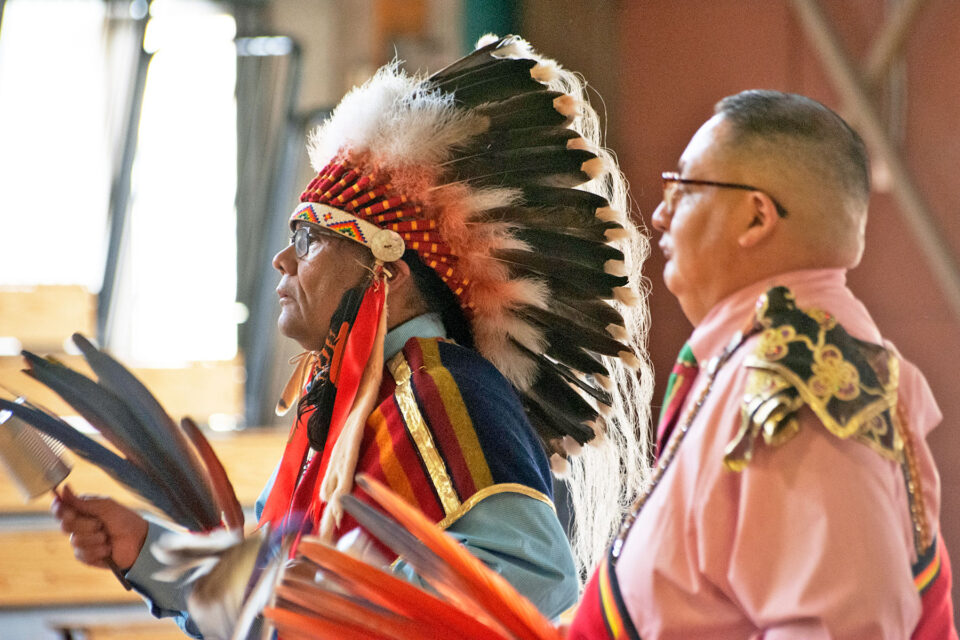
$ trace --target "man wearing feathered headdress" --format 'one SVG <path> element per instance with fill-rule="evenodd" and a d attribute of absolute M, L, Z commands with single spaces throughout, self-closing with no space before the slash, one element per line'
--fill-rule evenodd
<path fill-rule="evenodd" d="M 380 480 L 443 527 L 553 617 L 574 603 L 578 590 L 577 570 L 553 504 L 551 472 L 569 473 L 578 561 L 588 567 L 603 549 L 643 470 L 642 431 L 651 378 L 642 345 L 646 308 L 636 293 L 646 240 L 628 217 L 624 180 L 611 156 L 600 147 L 597 116 L 586 102 L 583 84 L 572 74 L 533 53 L 524 41 L 510 37 L 485 41 L 477 51 L 427 78 L 410 76 L 390 64 L 348 95 L 311 139 L 311 161 L 318 172 L 290 219 L 292 242 L 273 259 L 280 277 L 280 330 L 307 350 L 279 405 L 282 410 L 297 404 L 297 418 L 282 459 L 258 505 L 259 522 L 309 532 L 378 563 L 395 559 L 340 510 L 339 497 L 354 492 L 353 477 L 360 470 Z M 110 557 L 152 601 L 154 613 L 178 615 L 185 624 L 185 591 L 150 580 L 158 565 L 147 549 L 159 530 L 114 503 L 76 499 L 68 494 L 58 508 L 80 559 L 95 565 Z M 415 577 L 400 561 L 395 570 Z M 624 485 L 618 470 L 633 472 Z"/>

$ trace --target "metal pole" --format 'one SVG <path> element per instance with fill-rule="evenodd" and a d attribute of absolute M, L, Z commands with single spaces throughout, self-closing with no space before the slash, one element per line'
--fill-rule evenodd
<path fill-rule="evenodd" d="M 245 391 L 245 420 L 247 425 L 261 425 L 271 421 L 273 410 L 273 399 L 268 382 L 274 359 L 270 357 L 276 342 L 276 297 L 274 291 L 276 277 L 268 265 L 272 254 L 283 247 L 288 231 L 281 221 L 285 219 L 286 208 L 294 188 L 304 130 L 303 119 L 296 114 L 302 71 L 302 58 L 299 46 L 291 39 L 285 90 L 283 98 L 284 119 L 278 153 L 279 157 L 268 183 L 268 199 L 259 249 L 250 259 L 257 260 L 258 268 L 254 276 L 246 335 L 245 354 L 246 378 Z"/>
<path fill-rule="evenodd" d="M 108 247 L 101 290 L 98 297 L 97 314 L 97 334 L 100 345 L 107 345 L 110 333 L 111 313 L 118 266 L 129 208 L 132 168 L 138 144 L 138 133 L 147 73 L 152 54 L 147 52 L 143 46 L 148 16 L 137 20 L 140 43 L 137 62 L 134 73 L 133 86 L 128 107 L 121 161 L 114 174 L 111 186 L 109 221 L 110 225 Z"/>
<path fill-rule="evenodd" d="M 791 0 L 794 8 L 804 26 L 810 40 L 820 55 L 845 105 L 852 113 L 865 139 L 888 169 L 892 180 L 891 190 L 899 204 L 901 212 L 948 303 L 956 315 L 960 318 L 960 272 L 954 255 L 946 240 L 946 235 L 924 201 L 898 151 L 890 140 L 854 69 L 816 0 Z"/>

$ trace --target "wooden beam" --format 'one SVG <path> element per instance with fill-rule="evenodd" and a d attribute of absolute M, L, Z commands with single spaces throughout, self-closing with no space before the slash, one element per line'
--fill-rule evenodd
<path fill-rule="evenodd" d="M 288 436 L 286 430 L 263 429 L 221 434 L 213 433 L 206 434 L 222 462 L 242 505 L 252 507 L 281 456 Z M 106 495 L 136 509 L 147 508 L 144 502 L 117 483 L 104 472 L 83 460 L 75 460 L 73 470 L 66 480 L 76 492 Z M 0 514 L 44 513 L 49 509 L 50 497 L 45 496 L 26 503 L 14 484 L 0 465 Z M 0 567 L 4 566 L 0 560 Z"/>
<path fill-rule="evenodd" d="M 63 286 L 9 287 L 0 288 L 0 337 L 16 337 L 22 344 L 23 348 L 47 352 L 62 352 L 65 340 L 78 331 L 90 336 L 96 332 L 96 297 L 83 286 Z"/>
<path fill-rule="evenodd" d="M 243 373 L 240 359 L 225 361 L 195 362 L 181 368 L 137 368 L 132 371 L 155 395 L 171 416 L 177 419 L 188 414 L 200 423 L 205 423 L 210 415 L 218 413 L 239 416 L 243 416 Z M 22 394 L 32 401 L 60 415 L 76 415 L 75 411 L 48 388 L 23 373 L 24 364 L 21 356 L 0 356 L 0 388 L 8 390 L 8 394 Z M 82 357 L 57 354 L 57 359 L 66 365 L 90 377 L 95 377 Z"/>
<path fill-rule="evenodd" d="M 69 633 L 70 638 L 81 637 L 85 640 L 183 640 L 187 637 L 181 629 L 170 618 L 155 620 L 151 620 L 140 623 L 96 624 L 59 625 L 58 629 L 62 632 Z"/>
<path fill-rule="evenodd" d="M 21 531 L 0 533 L 0 592 L 0 608 L 93 604 L 109 604 L 130 602 L 141 600 L 138 595 L 123 588 L 110 571 L 89 567 L 75 560 L 67 537 L 58 530 L 43 531 Z"/>
<path fill-rule="evenodd" d="M 919 246 L 919 253 L 926 260 L 948 304 L 956 315 L 960 318 L 960 271 L 955 257 L 937 220 L 924 201 L 896 147 L 890 139 L 873 105 L 864 89 L 860 76 L 843 49 L 839 39 L 830 26 L 827 18 L 816 0 L 790 0 L 815 50 L 819 53 L 826 69 L 845 106 L 850 112 L 865 140 L 888 170 L 891 177 L 891 190 L 899 205 L 900 211 Z"/>
<path fill-rule="evenodd" d="M 904 43 L 915 19 L 928 0 L 903 0 L 888 17 L 876 38 L 870 51 L 867 56 L 864 71 L 864 84 L 870 88 L 875 88 L 882 82 L 894 59 L 900 55 Z"/>

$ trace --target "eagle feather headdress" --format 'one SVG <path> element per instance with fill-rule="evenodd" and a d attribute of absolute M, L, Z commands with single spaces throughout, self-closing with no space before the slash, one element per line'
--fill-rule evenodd
<path fill-rule="evenodd" d="M 321 224 L 332 208 L 395 234 L 454 291 L 469 320 L 476 348 L 517 387 L 544 442 L 558 444 L 568 435 L 581 445 L 595 436 L 589 426 L 609 404 L 609 358 L 637 368 L 644 353 L 623 316 L 623 306 L 639 300 L 628 274 L 637 270 L 619 245 L 637 236 L 623 209 L 611 204 L 611 186 L 622 181 L 615 163 L 594 140 L 583 137 L 584 121 L 596 118 L 581 97 L 561 91 L 569 73 L 533 53 L 526 42 L 514 36 L 490 41 L 470 55 L 427 78 L 407 75 L 395 63 L 382 68 L 371 80 L 347 94 L 330 117 L 311 136 L 310 159 L 319 173 L 306 189 L 290 222 L 305 220 Z M 335 216 L 327 226 L 365 244 L 353 227 Z"/>
<path fill-rule="evenodd" d="M 604 498 L 618 521 L 619 505 L 639 484 L 645 465 L 643 447 L 652 378 L 643 342 L 648 321 L 640 264 L 649 251 L 647 240 L 628 215 L 625 181 L 611 154 L 600 146 L 598 118 L 586 99 L 583 81 L 551 60 L 538 56 L 522 38 L 483 38 L 476 51 L 428 77 L 406 74 L 396 62 L 380 69 L 368 82 L 351 90 L 310 139 L 310 159 L 318 175 L 303 192 L 290 226 L 306 222 L 325 227 L 368 247 L 381 264 L 412 250 L 453 292 L 468 321 L 476 349 L 515 386 L 558 474 L 567 471 L 569 457 L 590 441 L 614 440 L 594 466 L 631 469 L 626 489 L 594 487 L 589 499 Z M 609 531 L 594 531 L 587 536 L 602 540 Z M 584 470 L 575 464 L 572 472 L 583 480 Z M 591 554 L 601 550 L 604 542 L 597 542 Z"/>

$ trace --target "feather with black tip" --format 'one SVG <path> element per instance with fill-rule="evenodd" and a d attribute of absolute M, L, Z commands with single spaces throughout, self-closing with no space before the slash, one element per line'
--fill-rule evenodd
<path fill-rule="evenodd" d="M 606 231 L 623 229 L 618 223 L 601 221 L 593 213 L 585 214 L 580 210 L 572 207 L 542 206 L 521 206 L 502 207 L 482 212 L 478 217 L 484 221 L 497 222 L 504 222 L 541 231 L 552 232 L 598 243 L 607 243 Z"/>
<path fill-rule="evenodd" d="M 548 455 L 555 449 L 560 446 L 563 437 L 577 431 L 579 426 L 564 416 L 548 414 L 546 410 L 542 408 L 538 400 L 534 399 L 529 393 L 521 398 L 524 409 L 532 426 L 541 440 L 545 450 Z"/>
<path fill-rule="evenodd" d="M 538 63 L 531 59 L 520 59 L 494 58 L 489 61 L 455 76 L 433 81 L 431 84 L 442 91 L 452 93 L 458 106 L 465 108 L 474 107 L 481 104 L 502 100 L 511 96 L 544 89 L 544 85 L 532 77 L 531 70 Z"/>
<path fill-rule="evenodd" d="M 605 356 L 616 357 L 623 351 L 629 351 L 628 347 L 605 332 L 601 332 L 594 329 L 592 324 L 583 324 L 563 315 L 556 313 L 551 309 L 542 309 L 530 306 L 522 309 L 519 313 L 537 324 L 544 331 L 549 342 L 568 340 L 574 335 L 579 347 Z M 606 375 L 606 372 L 593 370 L 583 373 L 600 373 Z"/>
<path fill-rule="evenodd" d="M 454 160 L 485 153 L 532 147 L 554 147 L 567 149 L 570 141 L 580 138 L 580 134 L 569 128 L 561 126 L 533 126 L 519 129 L 501 130 L 483 133 L 472 138 L 465 144 L 455 150 Z M 445 163 L 439 166 L 447 166 Z"/>
<path fill-rule="evenodd" d="M 597 209 L 609 206 L 609 202 L 604 197 L 585 190 L 537 185 L 525 185 L 521 187 L 522 201 L 529 206 L 553 206 L 574 207 L 588 214 L 595 216 Z"/>
<path fill-rule="evenodd" d="M 527 228 L 519 228 L 514 231 L 515 237 L 531 246 L 534 250 L 552 255 L 565 255 L 572 261 L 587 267 L 602 269 L 608 260 L 624 262 L 624 255 L 620 250 L 605 243 L 593 241 L 550 230 Z"/>
<path fill-rule="evenodd" d="M 551 307 L 552 312 L 565 317 L 578 324 L 585 325 L 594 325 L 604 327 L 611 325 L 619 326 L 623 324 L 623 319 L 619 312 L 609 303 L 599 300 L 581 301 L 577 299 L 576 304 L 572 304 L 562 299 L 557 299 L 552 302 Z"/>
<path fill-rule="evenodd" d="M 509 267 L 511 271 L 519 274 L 537 276 L 548 280 L 554 296 L 569 298 L 575 300 L 589 300 L 593 298 L 614 299 L 614 288 L 626 286 L 629 282 L 626 277 L 611 275 L 599 269 L 593 269 L 558 257 L 527 251 L 510 249 L 495 252 L 494 257 Z"/>
<path fill-rule="evenodd" d="M 462 180 L 476 186 L 506 186 L 526 184 L 541 184 L 553 186 L 571 187 L 590 181 L 590 176 L 582 170 L 583 164 L 596 157 L 593 153 L 579 149 L 568 149 L 564 147 L 524 147 L 468 156 L 447 163 L 445 168 L 454 180 Z"/>
<path fill-rule="evenodd" d="M 531 388 L 532 392 L 541 399 L 548 399 L 552 407 L 557 411 L 569 416 L 572 421 L 585 423 L 594 420 L 599 416 L 598 410 L 584 399 L 582 395 L 568 384 L 565 380 L 552 369 L 540 370 L 537 380 Z"/>
<path fill-rule="evenodd" d="M 612 398 L 608 391 L 597 384 L 591 382 L 584 377 L 568 367 L 554 361 L 546 356 L 540 355 L 538 361 L 542 367 L 553 371 L 571 385 L 576 387 L 591 397 L 599 403 L 608 406 L 612 403 Z"/>
<path fill-rule="evenodd" d="M 575 340 L 567 336 L 553 336 L 553 339 L 548 342 L 546 352 L 553 359 L 574 370 L 584 374 L 597 375 L 609 375 L 606 367 L 597 355 L 580 347 Z"/>
<path fill-rule="evenodd" d="M 489 131 L 495 131 L 540 126 L 554 126 L 565 125 L 570 121 L 570 117 L 560 112 L 554 105 L 558 98 L 562 98 L 565 94 L 556 91 L 540 90 L 519 95 L 494 103 L 481 105 L 475 109 L 477 113 L 490 118 Z"/>
<path fill-rule="evenodd" d="M 432 82 L 441 83 L 448 79 L 453 78 L 479 66 L 487 64 L 492 60 L 499 59 L 492 55 L 496 50 L 506 45 L 519 40 L 518 36 L 505 36 L 476 49 L 467 55 L 434 72 L 429 78 Z"/>
<path fill-rule="evenodd" d="M 610 406 L 612 399 L 608 391 L 585 377 L 597 375 L 609 376 L 607 369 L 600 360 L 595 360 L 591 355 L 574 346 L 572 350 L 582 352 L 584 356 L 597 364 L 597 368 L 602 370 L 587 374 L 574 367 L 568 362 L 560 359 L 557 355 L 537 354 L 514 340 L 514 344 L 531 358 L 536 360 L 541 368 L 552 371 L 587 394 L 599 403 Z M 551 344 L 561 345 L 567 342 L 563 336 L 551 339 L 548 335 Z"/>

